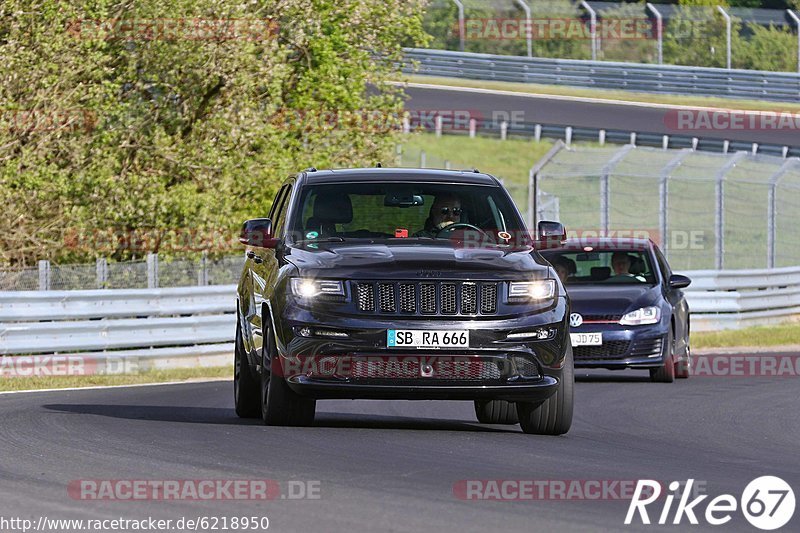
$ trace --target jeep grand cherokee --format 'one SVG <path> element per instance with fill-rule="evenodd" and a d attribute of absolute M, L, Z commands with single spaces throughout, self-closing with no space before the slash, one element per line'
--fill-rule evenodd
<path fill-rule="evenodd" d="M 317 398 L 473 400 L 479 422 L 517 424 L 527 433 L 558 435 L 570 430 L 573 406 L 573 359 L 568 333 L 569 300 L 554 270 L 535 249 L 542 240 L 559 242 L 565 229 L 558 223 L 541 222 L 535 239 L 531 239 L 509 195 L 496 178 L 479 172 L 373 168 L 320 171 L 312 168 L 287 179 L 278 192 L 268 217 L 245 221 L 240 240 L 246 247 L 246 261 L 238 287 L 234 387 L 236 413 L 242 417 L 260 417 L 269 425 L 311 425 Z"/>

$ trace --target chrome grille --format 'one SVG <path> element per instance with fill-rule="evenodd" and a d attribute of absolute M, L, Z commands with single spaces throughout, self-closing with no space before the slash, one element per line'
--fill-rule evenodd
<path fill-rule="evenodd" d="M 441 312 L 444 314 L 455 314 L 457 310 L 456 307 L 456 284 L 441 284 Z"/>
<path fill-rule="evenodd" d="M 355 282 L 356 303 L 359 311 L 368 312 L 378 310 L 382 313 L 417 313 L 425 315 L 456 315 L 497 314 L 498 282 L 488 282 L 427 281 L 421 282 L 367 282 Z"/>
<path fill-rule="evenodd" d="M 477 287 L 475 283 L 464 283 L 461 288 L 462 290 L 462 314 L 473 314 L 477 313 Z"/>
<path fill-rule="evenodd" d="M 436 312 L 436 285 L 432 283 L 423 283 L 421 286 L 421 294 L 420 309 L 422 313 L 427 313 L 431 314 Z"/>
<path fill-rule="evenodd" d="M 395 312 L 396 310 L 394 288 L 394 283 L 381 283 L 378 285 L 379 289 L 380 312 Z"/>
<path fill-rule="evenodd" d="M 400 311 L 408 313 L 414 313 L 416 310 L 416 289 L 415 284 L 409 283 L 400 283 Z"/>
<path fill-rule="evenodd" d="M 497 283 L 492 283 L 490 284 L 482 284 L 481 289 L 481 313 L 486 314 L 492 314 L 496 312 L 497 296 Z"/>
<path fill-rule="evenodd" d="M 375 307 L 374 298 L 374 289 L 372 284 L 366 283 L 357 283 L 357 297 L 359 309 L 363 311 L 374 311 Z"/>

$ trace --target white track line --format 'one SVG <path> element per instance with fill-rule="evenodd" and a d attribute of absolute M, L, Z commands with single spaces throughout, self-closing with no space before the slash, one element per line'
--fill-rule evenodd
<path fill-rule="evenodd" d="M 566 101 L 614 105 L 658 109 L 699 110 L 718 112 L 753 114 L 761 114 L 770 111 L 744 110 L 740 109 L 672 104 L 651 103 L 588 97 L 557 95 L 542 93 L 533 93 L 491 89 L 420 83 L 390 81 L 389 84 L 396 86 L 478 94 L 499 95 L 517 97 Z M 799 110 L 793 113 L 800 114 Z"/>
<path fill-rule="evenodd" d="M 6 395 L 24 393 L 47 392 L 69 391 L 96 390 L 122 388 L 170 385 L 213 382 L 222 381 L 230 381 L 232 377 L 219 377 L 215 378 L 200 378 L 181 381 L 162 382 L 121 385 L 92 386 L 43 389 L 18 390 L 10 391 L 0 391 L 0 395 Z"/>

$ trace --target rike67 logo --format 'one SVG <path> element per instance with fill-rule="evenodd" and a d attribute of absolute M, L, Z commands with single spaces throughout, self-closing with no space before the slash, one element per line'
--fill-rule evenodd
<path fill-rule="evenodd" d="M 774 530 L 784 526 L 791 520 L 795 509 L 795 495 L 790 485 L 780 478 L 773 476 L 763 476 L 753 480 L 745 487 L 739 500 L 731 494 L 721 494 L 708 501 L 703 513 L 701 504 L 709 495 L 700 495 L 690 500 L 694 479 L 688 479 L 685 484 L 674 481 L 668 485 L 669 492 L 663 500 L 663 506 L 659 515 L 652 518 L 660 525 L 672 524 L 680 525 L 685 517 L 690 524 L 698 525 L 698 515 L 711 525 L 723 525 L 731 521 L 733 515 L 739 508 L 749 524 L 761 530 Z M 624 523 L 629 526 L 637 515 L 642 524 L 651 525 L 651 519 L 647 507 L 661 498 L 662 492 L 661 484 L 654 480 L 638 480 Z M 672 505 L 677 498 L 678 502 L 673 512 Z"/>

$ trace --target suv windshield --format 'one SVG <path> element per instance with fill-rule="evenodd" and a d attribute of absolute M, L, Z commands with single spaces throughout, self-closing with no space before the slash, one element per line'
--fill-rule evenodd
<path fill-rule="evenodd" d="M 619 249 L 613 250 L 573 251 L 543 251 L 542 255 L 550 262 L 565 285 L 590 284 L 610 285 L 615 284 L 643 284 L 656 285 L 656 279 L 649 253 L 642 250 L 629 250 Z"/>
<path fill-rule="evenodd" d="M 505 244 L 525 233 L 517 212 L 504 190 L 496 186 L 412 183 L 339 183 L 335 184 L 314 184 L 303 187 L 296 212 L 291 223 L 293 241 L 371 239 L 414 239 L 420 242 L 453 238 L 472 241 L 477 244 Z"/>

